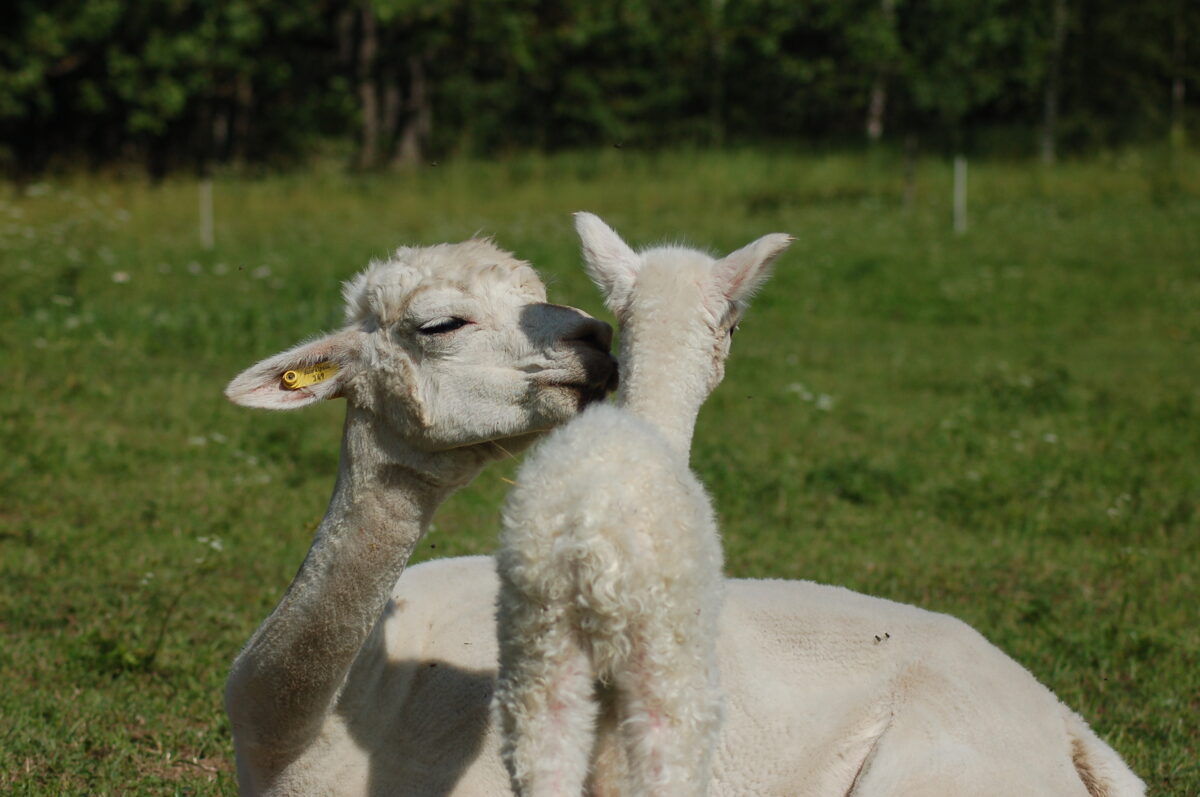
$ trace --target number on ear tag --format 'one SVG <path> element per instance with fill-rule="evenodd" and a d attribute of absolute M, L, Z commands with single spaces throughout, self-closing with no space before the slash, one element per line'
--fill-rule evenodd
<path fill-rule="evenodd" d="M 289 390 L 295 390 L 325 381 L 335 375 L 339 369 L 335 363 L 325 361 L 304 368 L 286 371 L 281 378 L 284 387 Z"/>

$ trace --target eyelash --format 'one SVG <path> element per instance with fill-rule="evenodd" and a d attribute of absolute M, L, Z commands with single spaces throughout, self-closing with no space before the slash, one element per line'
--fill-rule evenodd
<path fill-rule="evenodd" d="M 462 318 L 449 318 L 442 320 L 419 327 L 418 331 L 423 334 L 430 335 L 442 334 L 454 331 L 472 323 Z"/>

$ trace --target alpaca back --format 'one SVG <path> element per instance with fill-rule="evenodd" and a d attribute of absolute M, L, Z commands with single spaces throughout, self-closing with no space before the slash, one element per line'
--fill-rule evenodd
<path fill-rule="evenodd" d="M 715 621 L 720 602 L 722 551 L 713 510 L 703 487 L 654 426 L 621 408 L 601 404 L 589 408 L 567 425 L 551 433 L 520 470 L 504 510 L 504 529 L 497 561 L 502 580 L 516 589 L 502 589 L 501 595 L 562 607 L 573 627 L 591 642 L 597 678 L 606 678 L 629 656 L 631 643 L 642 631 L 639 619 L 654 616 L 676 618 L 692 626 L 698 613 L 706 625 Z"/>

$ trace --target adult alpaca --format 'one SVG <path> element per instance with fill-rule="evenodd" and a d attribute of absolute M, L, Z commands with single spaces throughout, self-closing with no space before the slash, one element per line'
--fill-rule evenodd
<path fill-rule="evenodd" d="M 671 245 L 635 252 L 595 215 L 576 214 L 587 269 L 620 323 L 622 379 L 616 406 L 598 405 L 584 411 L 538 446 L 521 469 L 506 506 L 497 567 L 501 586 L 497 622 L 500 650 L 497 702 L 503 722 L 505 760 L 518 796 L 580 795 L 591 770 L 597 789 L 637 795 L 700 795 L 706 793 L 720 716 L 715 630 L 723 592 L 721 542 L 709 498 L 687 464 L 699 407 L 722 379 L 733 330 L 772 262 L 792 241 L 786 234 L 769 235 L 720 260 L 691 249 Z M 608 704 L 598 729 L 601 700 Z"/>
<path fill-rule="evenodd" d="M 338 485 L 311 552 L 287 595 L 236 660 L 226 693 L 242 794 L 438 797 L 494 797 L 511 792 L 491 708 L 498 656 L 494 621 L 498 586 L 493 557 L 441 559 L 404 570 L 404 564 L 438 501 L 497 453 L 486 440 L 564 421 L 610 370 L 610 360 L 587 340 L 607 330 L 572 311 L 539 304 L 544 291 L 533 272 L 489 246 L 477 244 L 407 251 L 350 284 L 351 324 L 340 332 L 265 361 L 234 380 L 228 391 L 235 402 L 285 408 L 345 394 L 348 406 Z M 717 796 L 834 797 L 908 794 L 1132 797 L 1145 791 L 1117 754 L 1019 665 L 955 618 L 802 580 L 729 580 L 718 626 L 718 655 L 727 711 L 715 755 L 710 792 Z M 482 311 L 481 337 L 455 378 L 456 363 L 437 356 L 439 343 L 405 324 L 393 341 L 371 307 L 387 308 L 387 295 L 417 297 L 418 292 Z M 288 391 L 283 375 L 329 358 L 345 363 L 340 378 Z M 454 403 L 456 382 L 486 390 L 478 404 L 455 402 L 449 410 L 429 401 L 434 396 Z M 389 465 L 394 449 L 435 472 L 427 484 L 403 461 Z M 430 320 L 423 334 L 441 335 L 469 316 Z M 467 443 L 461 452 L 433 447 L 439 430 Z M 410 372 L 411 351 L 430 355 Z M 493 350 L 509 351 L 493 375 Z M 465 293 L 453 278 L 474 274 Z M 526 363 L 531 370 L 509 374 L 513 364 Z M 502 442 L 510 450 L 531 434 Z M 342 614 L 347 597 L 358 607 Z"/>
<path fill-rule="evenodd" d="M 374 264 L 345 286 L 346 325 L 343 329 L 260 362 L 234 379 L 225 392 L 235 404 L 274 409 L 294 409 L 325 398 L 345 397 L 347 409 L 337 481 L 330 504 L 301 569 L 280 602 L 238 655 L 228 680 L 225 700 L 234 736 L 240 786 L 243 794 L 306 794 L 391 792 L 379 785 L 356 737 L 388 739 L 387 716 L 377 716 L 361 702 L 361 689 L 387 689 L 387 675 L 415 680 L 410 668 L 398 666 L 369 634 L 403 607 L 387 604 L 398 578 L 439 504 L 491 461 L 527 444 L 535 435 L 573 416 L 583 405 L 602 396 L 614 374 L 610 327 L 577 310 L 545 303 L 544 287 L 530 267 L 484 239 L 457 244 L 401 249 L 388 261 Z M 444 794 L 444 783 L 466 783 L 476 793 L 496 793 L 504 781 L 473 780 L 448 765 L 405 780 L 403 794 Z M 454 726 L 463 745 L 473 738 L 470 727 Z"/>

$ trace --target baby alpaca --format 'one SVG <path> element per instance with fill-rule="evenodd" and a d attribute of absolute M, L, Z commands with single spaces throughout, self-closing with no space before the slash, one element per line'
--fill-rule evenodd
<path fill-rule="evenodd" d="M 592 794 L 695 795 L 706 792 L 721 713 L 715 649 L 716 624 L 723 593 L 721 544 L 710 501 L 687 463 L 699 407 L 722 378 L 733 331 L 752 293 L 768 277 L 769 267 L 791 242 L 789 235 L 768 235 L 718 261 L 692 249 L 670 246 L 635 252 L 595 215 L 576 215 L 587 271 L 603 292 L 621 327 L 621 382 L 616 406 L 595 405 L 550 436 L 527 460 L 507 501 L 497 566 L 500 580 L 498 615 L 500 668 L 496 695 L 504 733 L 503 755 L 518 796 L 582 795 L 590 773 Z"/>

